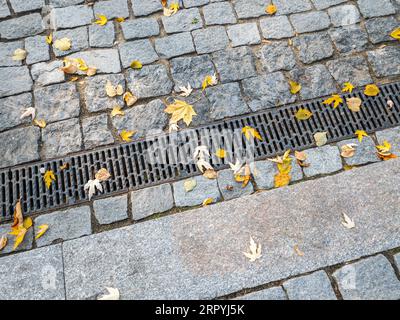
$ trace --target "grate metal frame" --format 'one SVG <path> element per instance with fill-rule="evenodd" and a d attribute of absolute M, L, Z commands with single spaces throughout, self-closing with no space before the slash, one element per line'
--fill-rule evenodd
<path fill-rule="evenodd" d="M 113 178 L 103 183 L 104 191 L 98 198 L 178 180 L 200 174 L 195 164 L 167 164 L 153 165 L 147 162 L 143 154 L 154 143 L 168 144 L 171 138 L 168 133 L 127 143 L 81 152 L 70 156 L 27 164 L 0 170 L 0 222 L 11 219 L 14 205 L 20 198 L 25 216 L 38 212 L 88 202 L 87 195 L 84 191 L 84 184 L 93 177 L 95 172 L 104 167 L 108 169 Z M 301 150 L 315 146 L 313 135 L 317 132 L 328 131 L 328 144 L 354 137 L 354 132 L 359 129 L 370 133 L 380 130 L 400 125 L 400 82 L 380 85 L 381 93 L 376 97 L 368 97 L 359 89 L 350 94 L 341 95 L 344 99 L 350 97 L 359 97 L 364 101 L 360 112 L 354 113 L 344 106 L 333 109 L 322 104 L 323 99 L 316 99 L 308 102 L 268 109 L 252 114 L 240 116 L 220 121 L 193 129 L 194 139 L 198 139 L 198 135 L 204 128 L 218 131 L 239 129 L 245 126 L 256 128 L 264 140 L 255 142 L 255 160 L 263 159 L 283 153 L 286 149 Z M 47 170 L 53 170 L 58 178 L 47 191 L 40 170 L 43 166 Z M 308 120 L 299 122 L 293 115 L 301 108 L 308 108 L 314 115 Z M 211 160 L 217 170 L 228 166 L 224 162 L 217 164 L 216 158 Z M 390 110 L 387 106 L 387 100 L 392 100 L 395 106 Z M 64 163 L 70 164 L 67 169 L 59 170 Z"/>

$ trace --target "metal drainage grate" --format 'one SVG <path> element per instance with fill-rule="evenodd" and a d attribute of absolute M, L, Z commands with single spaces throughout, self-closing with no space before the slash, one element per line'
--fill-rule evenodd
<path fill-rule="evenodd" d="M 0 221 L 9 220 L 12 216 L 13 208 L 17 200 L 21 199 L 24 213 L 28 215 L 39 211 L 81 203 L 88 200 L 84 188 L 85 183 L 92 178 L 95 172 L 104 167 L 108 169 L 112 176 L 110 180 L 104 183 L 104 195 L 116 194 L 176 180 L 200 174 L 194 163 L 184 164 L 173 164 L 168 160 L 163 164 L 149 163 L 144 155 L 155 142 L 166 147 L 171 143 L 172 135 L 164 134 L 158 136 L 114 146 L 81 153 L 63 158 L 0 170 L 0 206 L 1 212 Z M 357 128 L 371 132 L 395 126 L 400 124 L 400 83 L 381 85 L 381 94 L 377 97 L 366 97 L 360 90 L 343 97 L 360 97 L 364 102 L 360 112 L 354 113 L 344 106 L 333 109 L 322 104 L 322 99 L 316 100 L 306 103 L 270 109 L 250 115 L 242 116 L 218 122 L 191 130 L 191 139 L 197 142 L 201 130 L 207 129 L 222 134 L 228 130 L 234 131 L 248 125 L 257 129 L 264 140 L 255 142 L 255 159 L 261 159 L 283 153 L 286 149 L 299 150 L 315 146 L 313 136 L 315 132 L 328 131 L 329 143 L 353 137 Z M 45 187 L 40 169 L 44 167 L 55 172 L 57 179 L 48 191 Z M 313 112 L 313 117 L 306 121 L 297 121 L 293 115 L 301 108 L 306 108 Z M 217 164 L 215 157 L 212 161 L 218 170 L 226 166 L 224 162 Z M 392 100 L 395 106 L 390 110 L 387 105 L 387 100 Z M 60 170 L 60 166 L 69 163 L 68 169 Z"/>

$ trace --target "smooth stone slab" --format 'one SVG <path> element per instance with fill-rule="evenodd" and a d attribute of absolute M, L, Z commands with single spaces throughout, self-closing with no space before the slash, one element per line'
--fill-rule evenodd
<path fill-rule="evenodd" d="M 219 188 L 224 200 L 230 200 L 241 196 L 248 195 L 254 192 L 254 190 L 252 182 L 249 182 L 246 187 L 242 188 L 242 182 L 235 182 L 233 171 L 229 169 L 218 172 L 218 177 L 217 179 Z M 228 190 L 228 186 L 229 187 L 233 188 Z"/>
<path fill-rule="evenodd" d="M 6 247 L 1 250 L 0 252 L 0 256 L 13 252 L 23 251 L 31 249 L 33 244 L 33 228 L 31 227 L 27 232 L 25 235 L 23 242 L 14 250 L 13 248 L 15 239 L 15 236 L 9 234 L 11 231 L 11 225 L 13 224 L 9 223 L 11 224 L 4 224 L 0 225 L 0 237 L 5 236 L 6 236 L 8 240 L 7 243 Z"/>
<path fill-rule="evenodd" d="M 356 144 L 356 151 L 353 157 L 349 158 L 343 158 L 344 162 L 348 165 L 352 166 L 364 164 L 381 161 L 377 155 L 377 150 L 374 141 L 369 137 L 364 137 L 361 143 L 357 139 L 353 139 L 340 142 L 337 144 L 339 148 L 347 144 Z"/>
<path fill-rule="evenodd" d="M 333 276 L 336 280 L 338 284 L 340 292 L 345 300 L 396 300 L 400 299 L 400 283 L 389 261 L 381 254 L 379 255 L 361 260 L 352 264 L 346 265 L 333 273 Z"/>
<path fill-rule="evenodd" d="M 290 187 L 255 194 L 194 210 L 70 241 L 63 243 L 64 266 L 68 300 L 94 297 L 107 286 L 118 288 L 123 299 L 209 299 L 315 270 L 395 248 L 400 247 L 400 217 L 397 213 L 400 206 L 400 160 L 392 160 L 345 172 L 321 179 L 307 181 Z M 262 258 L 251 264 L 242 252 L 248 250 L 250 236 L 263 246 Z M 341 214 L 343 210 L 356 221 L 357 227 L 349 231 L 341 223 Z M 294 252 L 293 246 L 298 243 L 307 258 L 299 256 Z M 376 181 L 381 181 L 378 189 Z"/>
<path fill-rule="evenodd" d="M 121 68 L 118 51 L 117 49 L 95 49 L 97 50 L 84 51 L 75 53 L 69 56 L 71 58 L 82 58 L 86 62 L 88 66 L 95 67 L 97 68 L 97 74 L 102 73 L 119 73 L 121 70 Z"/>
<path fill-rule="evenodd" d="M 319 175 L 332 173 L 338 171 L 342 169 L 342 163 L 338 147 L 334 146 L 325 145 L 325 146 L 315 148 L 307 150 L 305 152 L 307 156 L 306 162 L 310 165 L 307 167 L 303 168 L 305 176 L 310 177 Z"/>
<path fill-rule="evenodd" d="M 396 154 L 396 155 L 400 157 L 400 127 L 395 127 L 397 128 L 392 128 L 381 131 L 376 132 L 375 134 L 379 144 L 383 144 L 385 142 L 383 141 L 388 141 L 392 146 L 392 152 Z"/>
<path fill-rule="evenodd" d="M 290 300 L 335 300 L 337 299 L 332 287 L 331 283 L 327 275 L 324 271 L 318 271 L 310 275 L 302 276 L 297 278 L 291 279 L 283 283 L 283 286 L 287 293 Z"/>
<path fill-rule="evenodd" d="M 32 106 L 32 93 L 25 93 L 20 95 L 8 97 L 6 98 L 0 99 L 0 131 L 6 130 L 19 125 L 28 123 L 32 121 L 31 117 L 20 119 L 21 114 L 28 108 Z"/>
<path fill-rule="evenodd" d="M 25 66 L 18 67 L 14 67 L 0 68 L 0 97 L 3 97 L 17 94 L 29 91 L 32 89 L 33 82 L 29 73 L 29 69 Z M 12 81 L 9 80 L 12 79 Z"/>
<path fill-rule="evenodd" d="M 147 188 L 135 191 L 131 193 L 131 202 L 132 214 L 133 220 L 139 220 L 145 218 L 149 216 L 157 213 L 161 213 L 169 210 L 173 208 L 174 204 L 174 200 L 172 192 L 172 188 L 170 184 L 163 184 L 158 186 Z"/>
<path fill-rule="evenodd" d="M 68 240 L 92 234 L 90 211 L 90 206 L 82 206 L 80 207 L 72 208 L 62 211 L 57 211 L 47 214 L 41 215 L 34 219 L 35 227 L 35 235 L 37 234 L 39 225 L 48 224 L 49 228 L 46 233 L 36 240 L 37 247 L 39 247 L 51 244 L 56 240 Z"/>
<path fill-rule="evenodd" d="M 62 251 L 61 245 L 48 246 L 50 247 L 41 248 L 11 256 L 0 258 L 0 263 L 2 267 L 0 270 L 0 299 L 5 300 L 61 300 L 65 299 L 65 294 Z"/>
<path fill-rule="evenodd" d="M 287 300 L 287 297 L 282 287 L 273 287 L 271 288 L 262 290 L 250 293 L 235 299 L 236 300 Z"/>
<path fill-rule="evenodd" d="M 119 196 L 97 200 L 93 201 L 94 214 L 98 222 L 103 225 L 112 223 L 124 220 L 128 218 L 127 207 L 128 202 L 127 199 L 127 195 Z"/>

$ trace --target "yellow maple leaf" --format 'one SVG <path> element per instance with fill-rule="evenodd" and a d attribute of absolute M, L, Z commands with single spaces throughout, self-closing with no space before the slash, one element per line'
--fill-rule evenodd
<path fill-rule="evenodd" d="M 272 15 L 276 13 L 277 11 L 277 7 L 275 5 L 271 4 L 267 6 L 265 10 L 266 13 L 270 15 Z"/>
<path fill-rule="evenodd" d="M 344 88 L 343 86 L 342 92 L 347 92 L 351 93 L 354 89 L 355 88 L 350 82 L 346 82 L 345 84 L 344 82 Z"/>
<path fill-rule="evenodd" d="M 53 181 L 57 179 L 56 178 L 53 171 L 51 170 L 47 170 L 44 175 L 43 178 L 43 179 L 45 182 L 46 188 L 49 189 Z"/>
<path fill-rule="evenodd" d="M 302 88 L 301 84 L 298 83 L 293 81 L 291 81 L 289 82 L 290 86 L 290 92 L 293 94 L 297 94 Z"/>
<path fill-rule="evenodd" d="M 288 173 L 284 173 L 278 172 L 274 177 L 274 182 L 275 188 L 283 187 L 289 185 L 291 177 L 290 176 Z"/>
<path fill-rule="evenodd" d="M 124 111 L 122 111 L 120 106 L 116 106 L 112 109 L 111 113 L 111 117 L 120 116 L 124 116 L 125 112 L 124 114 Z"/>
<path fill-rule="evenodd" d="M 225 150 L 220 148 L 221 149 L 217 149 L 215 154 L 217 154 L 215 155 L 219 158 L 225 158 L 226 156 L 226 152 Z"/>
<path fill-rule="evenodd" d="M 184 101 L 175 99 L 174 103 L 167 105 L 167 108 L 163 111 L 169 114 L 173 114 L 170 120 L 171 123 L 178 123 L 179 120 L 183 120 L 186 125 L 189 126 L 192 121 L 193 116 L 196 116 L 197 114 L 194 110 L 192 105 L 189 104 Z"/>
<path fill-rule="evenodd" d="M 47 124 L 45 120 L 41 119 L 34 119 L 33 124 L 41 128 L 45 128 Z"/>
<path fill-rule="evenodd" d="M 81 58 L 77 58 L 76 60 L 77 64 L 79 70 L 83 71 L 87 71 L 88 69 L 88 67 L 85 61 Z"/>
<path fill-rule="evenodd" d="M 299 109 L 296 113 L 295 115 L 296 119 L 301 121 L 302 120 L 306 120 L 310 118 L 313 114 L 307 109 Z"/>
<path fill-rule="evenodd" d="M 400 40 L 400 28 L 396 28 L 390 35 L 391 37 L 395 39 Z"/>
<path fill-rule="evenodd" d="M 250 140 L 252 137 L 257 139 L 261 141 L 262 141 L 262 138 L 258 131 L 256 129 L 249 126 L 246 126 L 242 128 L 242 133 L 245 135 L 246 139 L 250 141 Z"/>
<path fill-rule="evenodd" d="M 51 33 L 50 35 L 46 36 L 45 39 L 46 43 L 50 45 L 51 45 L 53 41 L 53 37 Z"/>
<path fill-rule="evenodd" d="M 356 129 L 355 134 L 357 137 L 360 143 L 362 142 L 363 138 L 364 137 L 368 137 L 368 134 L 363 130 L 357 130 Z"/>
<path fill-rule="evenodd" d="M 104 15 L 97 15 L 98 19 L 94 22 L 97 24 L 101 26 L 105 26 L 103 25 L 107 24 L 108 20 L 106 16 Z"/>
<path fill-rule="evenodd" d="M 365 87 L 364 94 L 367 96 L 376 96 L 380 93 L 380 89 L 374 84 L 370 85 L 368 85 Z"/>
<path fill-rule="evenodd" d="M 14 244 L 13 250 L 17 249 L 17 248 L 23 241 L 25 237 L 27 231 L 28 230 L 23 227 L 22 227 L 17 231 L 19 231 L 17 235 L 16 236 Z"/>
<path fill-rule="evenodd" d="M 131 68 L 134 69 L 141 69 L 143 67 L 141 62 L 137 60 L 133 60 L 130 65 Z"/>
<path fill-rule="evenodd" d="M 379 145 L 375 147 L 382 153 L 389 153 L 392 147 L 390 143 L 389 142 L 385 140 L 382 145 Z"/>
<path fill-rule="evenodd" d="M 341 104 L 343 103 L 343 99 L 338 95 L 332 95 L 332 96 L 324 101 L 323 100 L 323 104 L 329 105 L 333 104 L 333 108 L 335 109 L 336 108 Z"/>
<path fill-rule="evenodd" d="M 23 223 L 23 227 L 28 230 L 33 224 L 33 222 L 31 218 L 29 217 L 28 217 L 24 219 Z"/>
<path fill-rule="evenodd" d="M 123 99 L 127 106 L 129 107 L 136 103 L 138 99 L 138 98 L 131 93 L 129 92 L 125 92 L 123 95 Z"/>
<path fill-rule="evenodd" d="M 124 141 L 128 142 L 132 141 L 131 136 L 132 138 L 133 133 L 134 135 L 136 131 L 132 131 L 122 130 L 120 134 L 121 139 Z"/>
<path fill-rule="evenodd" d="M 48 230 L 49 226 L 47 224 L 43 224 L 43 225 L 38 226 L 38 230 L 36 235 L 35 237 L 36 241 L 38 239 Z"/>
<path fill-rule="evenodd" d="M 212 86 L 217 84 L 218 81 L 215 75 L 213 76 L 207 75 L 204 79 L 202 83 L 202 90 L 204 91 L 208 86 Z"/>

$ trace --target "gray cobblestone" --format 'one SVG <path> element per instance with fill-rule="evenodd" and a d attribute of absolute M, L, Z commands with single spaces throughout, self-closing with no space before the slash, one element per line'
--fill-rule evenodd
<path fill-rule="evenodd" d="M 57 239 L 67 240 L 77 238 L 85 235 L 89 235 L 92 233 L 90 212 L 90 206 L 81 206 L 83 207 L 72 208 L 62 211 L 57 211 L 47 214 L 41 215 L 34 219 L 35 227 L 35 235 L 38 231 L 38 226 L 45 224 L 49 225 L 47 232 L 36 241 L 37 246 L 40 247 L 51 244 Z"/>
<path fill-rule="evenodd" d="M 57 121 L 79 116 L 80 112 L 80 107 L 79 96 L 74 83 L 64 83 L 62 84 L 57 84 L 40 88 L 34 90 L 35 105 L 37 117 L 40 119 L 45 119 L 47 123 Z"/>
<path fill-rule="evenodd" d="M 95 50 L 75 53 L 69 56 L 72 58 L 82 58 L 86 62 L 88 66 L 95 67 L 97 68 L 97 74 L 104 73 L 117 73 L 121 71 L 121 67 L 119 59 L 118 50 L 114 49 L 97 49 Z"/>
<path fill-rule="evenodd" d="M 242 188 L 242 182 L 235 182 L 233 171 L 229 169 L 218 172 L 218 180 L 217 178 L 219 189 L 225 201 L 226 200 L 230 200 L 241 196 L 248 195 L 254 192 L 254 188 L 253 187 L 252 182 L 249 182 L 246 187 Z"/>
<path fill-rule="evenodd" d="M 57 57 L 65 56 L 71 54 L 71 53 L 80 51 L 89 47 L 88 36 L 88 32 L 87 27 L 78 27 L 80 28 L 70 29 L 54 32 L 53 37 L 54 38 L 53 49 L 54 52 Z M 71 40 L 71 46 L 70 50 L 62 51 L 56 48 L 54 44 L 57 39 L 62 39 L 67 38 Z"/>
<path fill-rule="evenodd" d="M 363 56 L 358 57 L 353 57 L 343 58 L 336 60 L 332 60 L 327 62 L 327 66 L 330 72 L 337 82 L 341 85 L 346 82 L 350 82 L 357 87 L 373 83 L 373 81 L 369 73 L 368 65 L 366 60 Z"/>
<path fill-rule="evenodd" d="M 211 1 L 209 0 L 183 0 L 183 1 L 185 8 L 195 7 L 197 6 L 201 6 L 209 3 Z"/>
<path fill-rule="evenodd" d="M 16 0 L 10 0 L 10 3 L 13 9 L 16 13 L 26 12 L 28 11 L 40 9 L 45 5 L 45 1 L 43 0 L 30 0 L 26 1 Z"/>
<path fill-rule="evenodd" d="M 115 37 L 115 29 L 113 24 L 112 23 L 108 23 L 108 24 L 104 26 L 100 26 L 96 24 L 93 24 L 89 26 L 89 43 L 91 47 L 112 47 L 114 43 Z"/>
<path fill-rule="evenodd" d="M 296 95 L 291 95 L 289 85 L 282 72 L 279 72 L 269 74 L 246 79 L 242 81 L 244 96 L 253 112 L 282 105 L 289 103 L 293 103 L 296 99 Z"/>
<path fill-rule="evenodd" d="M 132 40 L 142 38 L 147 38 L 147 37 L 159 35 L 160 31 L 159 24 L 155 18 L 142 18 L 138 19 L 128 20 L 121 24 L 122 31 L 125 39 L 128 40 Z"/>
<path fill-rule="evenodd" d="M 382 77 L 395 76 L 400 74 L 400 47 L 396 47 L 387 47 L 373 51 L 368 52 L 368 59 L 372 67 L 373 71 L 377 77 Z"/>
<path fill-rule="evenodd" d="M 219 85 L 214 87 L 210 87 L 205 90 L 206 95 L 211 104 L 210 118 L 214 120 L 222 119 L 228 117 L 244 114 L 250 112 L 249 108 L 241 95 L 240 90 L 238 83 L 226 83 L 228 84 Z"/>
<path fill-rule="evenodd" d="M 82 128 L 85 148 L 89 149 L 99 146 L 113 143 L 114 139 L 109 129 L 107 124 L 108 120 L 108 116 L 105 114 L 89 117 L 82 120 Z"/>
<path fill-rule="evenodd" d="M 311 11 L 313 12 L 295 14 L 289 17 L 295 29 L 299 33 L 312 32 L 322 30 L 328 28 L 330 24 L 330 19 L 327 13 L 323 11 Z"/>
<path fill-rule="evenodd" d="M 12 42 L 0 43 L 0 67 L 18 66 L 22 65 L 22 61 L 16 61 L 12 59 L 15 50 L 18 49 L 23 49 L 24 45 L 22 41 L 16 41 Z"/>
<path fill-rule="evenodd" d="M 149 64 L 153 62 L 158 60 L 158 56 L 151 43 L 148 39 L 142 39 L 144 40 L 139 40 L 122 43 L 119 47 L 120 55 L 123 68 L 128 68 L 133 60 L 137 60 L 144 64 Z"/>
<path fill-rule="evenodd" d="M 0 0 L 0 18 L 4 18 L 10 15 L 11 14 L 7 4 L 6 0 Z"/>
<path fill-rule="evenodd" d="M 204 27 L 202 21 L 198 8 L 191 8 L 193 9 L 180 10 L 174 15 L 169 17 L 163 16 L 161 19 L 165 29 L 166 33 L 172 33 L 187 32 Z M 199 21 L 195 24 L 194 21 Z"/>
<path fill-rule="evenodd" d="M 49 0 L 49 5 L 53 7 L 64 7 L 76 5 L 84 3 L 85 0 Z"/>
<path fill-rule="evenodd" d="M 167 69 L 164 65 L 151 65 L 149 66 L 145 66 L 140 70 L 129 70 L 127 78 L 127 84 L 129 89 L 136 97 L 141 98 L 145 98 L 161 96 L 171 93 L 173 85 L 172 81 L 169 79 Z"/>
<path fill-rule="evenodd" d="M 198 30 L 193 31 L 192 33 L 197 53 L 201 54 L 205 53 L 209 53 L 223 49 L 227 47 L 229 43 L 229 40 L 224 27 L 218 26 L 213 26 L 215 27 L 210 27 L 206 29 Z"/>
<path fill-rule="evenodd" d="M 277 287 L 274 287 L 250 293 L 240 297 L 236 299 L 238 300 L 287 300 L 286 294 L 285 293 L 281 286 Z"/>
<path fill-rule="evenodd" d="M 55 8 L 51 10 L 50 17 L 51 25 L 53 29 L 66 29 L 91 24 L 92 20 L 94 20 L 94 17 L 92 8 L 87 6 L 81 5 L 73 6 L 62 8 Z"/>
<path fill-rule="evenodd" d="M 398 269 L 400 270 L 400 255 L 399 253 L 394 256 L 394 260 Z"/>
<path fill-rule="evenodd" d="M 296 13 L 307 11 L 312 9 L 311 1 L 307 0 L 275 0 L 272 2 L 276 5 L 277 9 L 277 13 L 281 15 L 284 15 Z"/>
<path fill-rule="evenodd" d="M 23 241 L 15 250 L 13 249 L 15 238 L 15 237 L 8 234 L 11 232 L 11 225 L 13 224 L 4 224 L 0 225 L 0 237 L 5 236 L 8 240 L 7 246 L 2 250 L 0 252 L 0 256 L 13 252 L 15 252 L 32 249 L 33 241 L 33 228 L 30 228 L 25 235 L 25 237 Z"/>
<path fill-rule="evenodd" d="M 39 151 L 39 147 L 40 129 L 36 127 L 31 126 L 29 127 L 10 130 L 0 134 L 0 141 L 7 141 L 7 143 L 0 144 L 0 167 L 14 166 L 14 165 L 37 160 L 40 158 Z"/>
<path fill-rule="evenodd" d="M 390 0 L 382 0 L 378 1 L 374 0 L 357 0 L 358 4 L 358 8 L 359 7 L 362 14 L 365 18 L 375 17 L 379 16 L 383 16 L 395 13 L 395 9 Z"/>
<path fill-rule="evenodd" d="M 340 148 L 344 145 L 349 144 L 355 144 L 357 145 L 355 149 L 356 151 L 353 157 L 349 158 L 344 158 L 345 164 L 352 166 L 361 165 L 380 161 L 377 155 L 377 152 L 374 141 L 369 137 L 364 137 L 361 143 L 357 139 L 353 139 L 344 141 L 338 143 L 338 147 Z"/>
<path fill-rule="evenodd" d="M 267 5 L 265 1 L 261 0 L 238 0 L 234 2 L 234 7 L 236 12 L 239 19 L 243 19 L 252 18 L 258 17 L 266 14 L 265 9 Z"/>
<path fill-rule="evenodd" d="M 127 195 L 119 196 L 97 200 L 93 201 L 94 214 L 99 224 L 103 225 L 112 223 L 124 220 L 128 218 L 127 207 L 128 203 L 127 199 Z"/>
<path fill-rule="evenodd" d="M 31 69 L 31 73 L 36 85 L 39 86 L 43 86 L 53 84 L 60 83 L 65 81 L 65 76 L 64 72 L 59 69 L 63 66 L 63 61 L 56 60 L 48 63 L 43 62 L 32 65 Z"/>
<path fill-rule="evenodd" d="M 31 36 L 41 33 L 44 29 L 41 15 L 38 13 L 35 13 L 27 15 L 7 20 L 0 22 L 0 37 L 7 39 L 15 39 L 24 37 Z"/>
<path fill-rule="evenodd" d="M 232 24 L 237 22 L 232 6 L 229 2 L 219 2 L 215 3 L 211 3 L 203 8 L 203 13 L 206 25 Z"/>
<path fill-rule="evenodd" d="M 128 7 L 127 0 L 110 0 L 108 1 L 104 1 L 96 2 L 93 7 L 94 13 L 96 15 L 104 15 L 109 19 L 111 19 L 121 17 L 125 18 L 129 17 L 129 11 Z"/>
<path fill-rule="evenodd" d="M 49 47 L 45 40 L 45 36 L 33 36 L 35 37 L 30 37 L 25 39 L 25 49 L 27 52 L 26 63 L 28 64 L 32 64 L 45 61 L 50 60 Z"/>
<path fill-rule="evenodd" d="M 339 52 L 343 53 L 347 53 L 360 52 L 364 50 L 368 47 L 368 37 L 366 32 L 358 25 L 351 25 L 353 26 L 348 26 L 340 28 L 336 28 L 329 30 L 329 33 L 331 38 Z"/>
<path fill-rule="evenodd" d="M 201 205 L 206 198 L 211 198 L 215 201 L 220 201 L 221 197 L 216 179 L 212 180 L 205 178 L 202 176 L 197 176 L 189 179 L 194 179 L 196 182 L 196 187 L 192 191 L 188 192 L 185 191 L 184 186 L 185 180 L 180 181 L 173 183 L 173 187 L 175 203 L 177 207 L 188 207 L 192 206 Z"/>
<path fill-rule="evenodd" d="M 143 0 L 132 0 L 131 2 L 134 15 L 137 16 L 145 16 L 155 12 L 163 10 L 162 9 L 161 2 L 157 0 L 146 0 L 144 3 Z"/>
<path fill-rule="evenodd" d="M 262 46 L 260 50 L 258 55 L 262 64 L 264 69 L 268 72 L 272 72 L 280 70 L 290 70 L 295 67 L 296 63 L 295 55 L 292 49 L 286 41 L 277 41 L 266 45 Z"/>
<path fill-rule="evenodd" d="M 307 157 L 307 161 L 310 165 L 307 167 L 303 168 L 305 176 L 310 177 L 317 176 L 317 175 L 333 173 L 342 169 L 342 164 L 340 154 L 338 147 L 326 145 L 321 147 L 310 149 L 306 151 Z"/>
<path fill-rule="evenodd" d="M 260 26 L 262 34 L 265 39 L 280 39 L 287 38 L 291 37 L 295 35 L 293 28 L 289 21 L 289 19 L 285 16 L 276 16 L 278 17 L 273 17 L 262 19 L 260 21 Z"/>
<path fill-rule="evenodd" d="M 336 300 L 336 297 L 327 274 L 323 271 L 318 271 L 309 275 L 303 276 L 297 278 L 291 279 L 283 283 L 283 287 L 284 287 L 287 293 L 290 300 Z"/>
<path fill-rule="evenodd" d="M 81 150 L 82 142 L 82 136 L 78 118 L 71 118 L 73 119 L 64 120 L 59 122 L 48 124 L 42 131 L 42 140 L 43 144 L 42 151 L 45 158 L 52 158 L 62 156 L 74 152 Z"/>
<path fill-rule="evenodd" d="M 396 300 L 400 299 L 400 283 L 396 276 L 392 267 L 388 260 L 382 255 L 380 254 L 373 257 L 367 258 L 352 264 L 346 265 L 333 273 L 333 275 L 337 282 L 341 293 L 345 300 Z"/>
<path fill-rule="evenodd" d="M 370 41 L 375 44 L 382 42 L 389 41 L 396 41 L 396 39 L 392 38 L 390 35 L 393 30 L 395 30 L 398 24 L 397 20 L 392 16 L 390 17 L 376 18 L 365 20 L 365 26 L 367 30 L 369 37 Z"/>
<path fill-rule="evenodd" d="M 259 33 L 258 28 L 256 23 L 244 23 L 231 26 L 227 27 L 227 32 L 229 37 L 232 42 L 232 46 L 235 47 L 245 45 L 253 45 L 261 43 L 261 39 Z"/>
<path fill-rule="evenodd" d="M 295 69 L 290 72 L 290 76 L 292 80 L 297 82 L 301 84 L 302 88 L 300 92 L 300 95 L 302 99 L 306 100 L 328 95 L 336 92 L 336 86 L 334 81 L 327 68 L 323 65 L 318 64 L 313 66 L 302 69 L 298 68 Z"/>
<path fill-rule="evenodd" d="M 356 6 L 354 5 L 348 4 L 350 5 L 346 5 L 338 6 L 328 9 L 328 13 L 330 17 L 332 24 L 337 27 L 341 26 L 352 25 L 357 23 L 360 22 L 360 14 Z"/>
<path fill-rule="evenodd" d="M 169 184 L 163 184 L 158 186 L 142 189 L 131 193 L 132 213 L 133 220 L 139 220 L 145 218 L 154 214 L 161 213 L 169 210 L 173 208 L 174 202 L 171 185 Z"/>
<path fill-rule="evenodd" d="M 255 60 L 254 55 L 252 51 L 249 47 L 237 47 L 239 48 L 228 49 L 223 51 L 215 52 L 212 56 L 214 62 L 220 77 L 221 82 L 223 83 L 240 80 L 251 77 L 256 75 Z"/>
<path fill-rule="evenodd" d="M 189 32 L 176 34 L 161 38 L 155 40 L 155 48 L 160 57 L 160 58 L 164 58 L 168 59 L 174 57 L 190 53 L 195 52 L 195 50 L 191 34 Z"/>
<path fill-rule="evenodd" d="M 392 150 L 396 155 L 400 157 L 400 127 L 388 129 L 385 130 L 376 132 L 376 136 L 379 144 L 383 144 L 385 140 L 389 142 L 392 146 Z"/>
<path fill-rule="evenodd" d="M 326 32 L 318 33 L 297 36 L 293 42 L 294 47 L 299 51 L 299 57 L 301 61 L 307 64 L 325 59 L 330 57 L 333 55 L 334 51 L 330 38 Z"/>
<path fill-rule="evenodd" d="M 32 107 L 32 97 L 31 93 L 25 93 L 15 96 L 8 97 L 6 98 L 0 99 L 0 131 L 12 128 L 21 124 L 29 123 L 32 120 L 29 118 L 20 119 L 21 114 L 23 113 L 26 108 Z"/>
<path fill-rule="evenodd" d="M 316 8 L 319 10 L 322 10 L 332 6 L 346 2 L 348 0 L 311 0 Z"/>
<path fill-rule="evenodd" d="M 14 67 L 0 68 L 0 97 L 3 97 L 17 94 L 30 91 L 32 87 L 33 82 L 30 76 L 28 68 L 25 66 L 18 67 Z M 10 79 L 14 79 L 11 82 Z"/>

